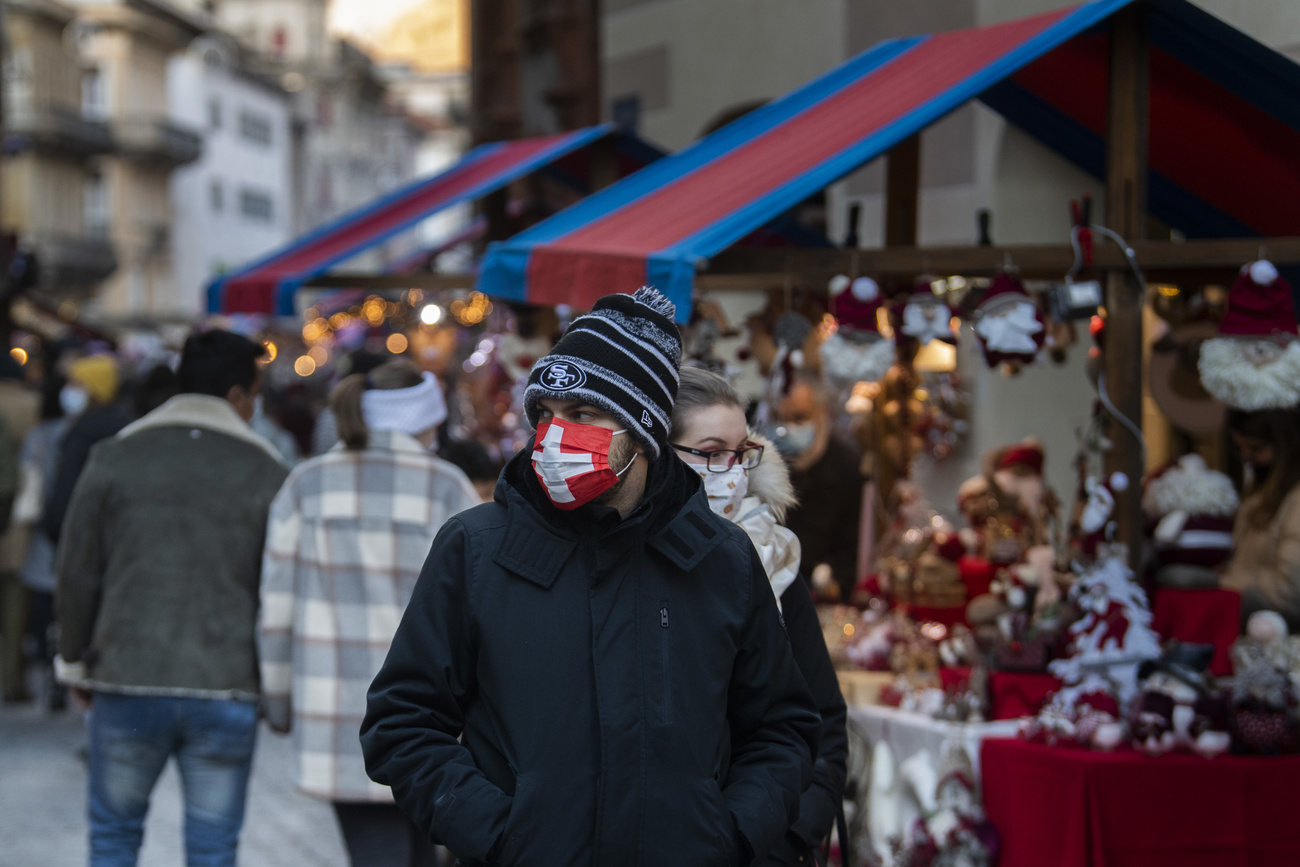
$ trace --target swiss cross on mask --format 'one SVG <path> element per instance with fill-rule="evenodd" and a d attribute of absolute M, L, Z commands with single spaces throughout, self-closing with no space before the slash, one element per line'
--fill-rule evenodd
<path fill-rule="evenodd" d="M 538 426 L 532 461 L 535 472 L 553 504 L 563 510 L 571 510 L 589 502 L 616 484 L 619 478 L 608 462 L 613 431 L 595 425 L 573 424 L 553 419 Z"/>

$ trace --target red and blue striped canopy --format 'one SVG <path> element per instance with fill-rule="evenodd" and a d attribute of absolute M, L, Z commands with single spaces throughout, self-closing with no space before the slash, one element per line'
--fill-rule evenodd
<path fill-rule="evenodd" d="M 804 86 L 511 238 L 491 245 L 480 273 L 479 289 L 505 299 L 586 307 L 602 295 L 653 283 L 676 303 L 682 320 L 689 315 L 694 272 L 701 263 L 973 98 L 979 98 L 1089 171 L 1102 176 L 1105 133 L 1108 19 L 1133 0 L 1100 1 L 996 25 L 887 41 Z M 1300 233 L 1300 67 L 1183 0 L 1151 0 L 1150 212 L 1190 236 Z"/>
<path fill-rule="evenodd" d="M 325 273 L 328 269 L 459 202 L 480 198 L 542 168 L 551 167 L 566 175 L 582 169 L 580 165 L 569 165 L 580 150 L 609 135 L 617 135 L 620 174 L 628 174 L 661 155 L 651 146 L 616 129 L 612 123 L 550 136 L 484 144 L 466 153 L 454 166 L 432 177 L 422 178 L 299 239 L 244 268 L 214 279 L 208 286 L 208 310 L 213 313 L 262 313 L 286 315 L 294 314 L 294 293 L 305 281 Z"/>

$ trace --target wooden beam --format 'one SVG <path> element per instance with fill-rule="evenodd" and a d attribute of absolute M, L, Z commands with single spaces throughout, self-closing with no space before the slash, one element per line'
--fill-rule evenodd
<path fill-rule="evenodd" d="M 1147 25 L 1148 11 L 1146 0 L 1140 0 L 1112 16 L 1110 36 L 1107 147 L 1107 226 L 1132 243 L 1144 238 L 1146 226 L 1149 92 Z M 1142 351 L 1142 289 L 1133 273 L 1114 269 L 1107 274 L 1107 322 L 1104 356 L 1105 388 L 1114 407 L 1133 424 L 1141 426 L 1144 377 Z M 1140 567 L 1143 544 L 1140 481 L 1146 470 L 1141 441 L 1117 420 L 1113 420 L 1107 432 L 1114 445 L 1105 460 L 1107 474 L 1122 472 L 1130 481 L 1126 490 L 1115 493 L 1118 540 L 1129 546 L 1129 563 L 1136 570 Z"/>
<path fill-rule="evenodd" d="M 590 191 L 594 192 L 610 185 L 618 180 L 619 166 L 617 148 L 617 141 L 614 135 L 607 135 L 592 143 L 588 149 L 588 178 Z"/>
<path fill-rule="evenodd" d="M 856 250 L 829 248 L 786 250 L 778 249 L 732 248 L 711 259 L 705 276 L 760 274 L 831 275 L 850 272 L 856 259 L 857 272 L 878 277 L 901 276 L 933 273 L 938 275 L 991 276 L 1011 261 L 1026 279 L 1061 279 L 1075 259 L 1069 244 L 1052 245 L 1014 245 L 983 247 L 967 246 Z M 1181 242 L 1130 240 L 1138 261 L 1149 279 L 1218 270 L 1233 276 L 1242 264 L 1261 258 L 1261 251 L 1275 264 L 1300 264 L 1300 237 L 1198 240 Z M 1098 237 L 1095 248 L 1094 271 L 1127 270 L 1129 266 L 1117 245 Z"/>
<path fill-rule="evenodd" d="M 885 247 L 914 247 L 917 242 L 917 230 L 919 210 L 920 138 L 918 133 L 901 142 L 888 152 L 885 191 Z"/>

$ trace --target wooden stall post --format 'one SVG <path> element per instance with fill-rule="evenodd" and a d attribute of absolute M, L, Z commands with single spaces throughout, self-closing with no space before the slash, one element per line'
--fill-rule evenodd
<path fill-rule="evenodd" d="M 920 135 L 916 134 L 901 142 L 888 152 L 885 192 L 885 237 L 884 242 L 886 247 L 916 247 L 919 210 L 920 162 Z"/>
<path fill-rule="evenodd" d="M 1111 20 L 1109 63 L 1109 107 L 1107 145 L 1107 226 L 1131 242 L 1144 238 L 1146 217 L 1148 137 L 1148 78 L 1147 3 L 1143 0 L 1118 12 Z M 1115 409 L 1139 426 L 1142 418 L 1142 288 L 1130 270 L 1111 271 L 1107 278 L 1107 318 L 1105 352 L 1105 386 Z M 1140 506 L 1140 481 L 1145 470 L 1141 445 L 1134 435 L 1117 422 L 1110 427 L 1114 447 L 1106 457 L 1106 473 L 1123 472 L 1131 482 L 1126 491 L 1116 494 L 1116 516 L 1119 540 L 1129 546 L 1129 561 L 1136 571 L 1141 557 L 1142 521 Z"/>

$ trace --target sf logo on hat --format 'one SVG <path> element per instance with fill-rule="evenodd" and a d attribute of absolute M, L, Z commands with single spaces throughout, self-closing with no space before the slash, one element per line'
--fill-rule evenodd
<path fill-rule="evenodd" d="M 553 391 L 565 391 L 579 387 L 585 383 L 586 375 L 580 368 L 567 361 L 556 361 L 547 366 L 540 376 L 540 381 L 543 386 Z"/>

